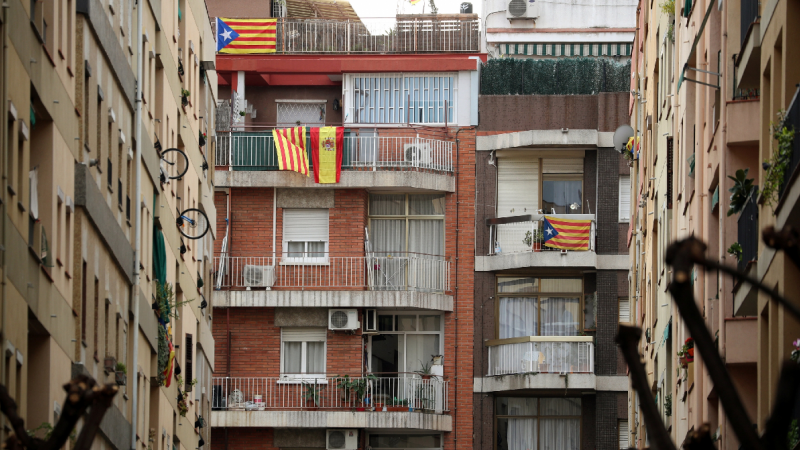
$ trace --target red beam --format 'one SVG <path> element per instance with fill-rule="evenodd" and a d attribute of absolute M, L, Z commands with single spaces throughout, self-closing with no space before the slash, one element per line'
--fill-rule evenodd
<path fill-rule="evenodd" d="M 245 71 L 266 74 L 334 74 L 364 72 L 387 72 L 472 71 L 477 69 L 476 60 L 469 57 L 476 57 L 485 62 L 487 58 L 487 54 L 423 54 L 405 55 L 230 55 L 217 55 L 217 72 Z"/>

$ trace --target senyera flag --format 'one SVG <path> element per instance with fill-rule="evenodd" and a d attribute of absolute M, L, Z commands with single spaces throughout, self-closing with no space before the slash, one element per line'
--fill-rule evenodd
<path fill-rule="evenodd" d="M 314 177 L 316 183 L 338 183 L 340 179 L 343 151 L 344 127 L 322 127 L 320 128 L 311 128 L 310 134 Z"/>
<path fill-rule="evenodd" d="M 590 250 L 591 227 L 592 223 L 591 219 L 582 220 L 576 219 L 567 219 L 548 216 L 544 216 L 543 232 L 544 244 L 548 247 L 568 250 L 585 251 Z"/>
<path fill-rule="evenodd" d="M 217 52 L 224 54 L 259 54 L 276 52 L 276 29 L 277 19 L 247 19 L 217 18 Z"/>
<path fill-rule="evenodd" d="M 308 176 L 308 167 L 306 137 L 306 127 L 297 127 L 273 130 L 273 135 L 279 169 L 282 170 L 294 171 L 302 174 Z"/>

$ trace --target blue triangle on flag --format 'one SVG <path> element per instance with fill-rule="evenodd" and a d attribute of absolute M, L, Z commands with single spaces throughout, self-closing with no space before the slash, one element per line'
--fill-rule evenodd
<path fill-rule="evenodd" d="M 237 38 L 240 35 L 235 31 L 228 25 L 224 22 L 221 19 L 217 18 L 217 51 L 219 51 L 225 47 Z"/>
<path fill-rule="evenodd" d="M 559 235 L 559 233 L 550 223 L 545 216 L 543 226 L 543 239 L 545 243 L 551 239 Z"/>

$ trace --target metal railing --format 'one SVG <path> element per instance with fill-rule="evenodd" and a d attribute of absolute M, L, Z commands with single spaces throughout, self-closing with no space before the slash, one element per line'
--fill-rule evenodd
<path fill-rule="evenodd" d="M 449 381 L 435 376 L 424 378 L 418 374 L 404 373 L 393 376 L 318 376 L 286 375 L 279 377 L 222 377 L 212 378 L 212 410 L 234 410 L 259 411 L 279 409 L 302 410 L 331 409 L 374 411 L 405 410 L 420 410 L 431 413 L 441 414 L 449 410 Z"/>
<path fill-rule="evenodd" d="M 746 203 L 738 218 L 738 241 L 742 248 L 742 256 L 738 263 L 738 269 L 743 272 L 749 263 L 756 260 L 758 256 L 759 222 L 759 210 L 755 195 L 749 198 Z"/>
<path fill-rule="evenodd" d="M 560 337 L 531 337 L 496 340 L 488 342 L 488 376 L 528 373 L 594 373 L 594 349 L 592 337 L 588 336 Z"/>
<path fill-rule="evenodd" d="M 756 22 L 759 18 L 760 8 L 760 0 L 741 0 L 740 7 L 740 33 L 741 47 L 744 47 L 748 34 L 748 32 L 752 24 Z"/>
<path fill-rule="evenodd" d="M 782 198 L 791 180 L 796 169 L 800 163 L 800 101 L 797 96 L 800 96 L 800 88 L 798 88 L 786 112 L 783 122 L 783 126 L 788 127 L 796 132 L 792 144 L 792 153 L 788 164 L 785 170 L 783 180 L 780 187 L 779 197 Z"/>
<path fill-rule="evenodd" d="M 214 262 L 216 288 L 279 288 L 321 290 L 377 290 L 388 291 L 409 290 L 425 292 L 445 292 L 450 290 L 450 262 L 443 257 L 411 253 L 389 254 L 377 254 L 371 253 L 367 256 L 332 256 L 322 253 L 299 256 L 258 257 L 217 255 Z"/>
<path fill-rule="evenodd" d="M 490 230 L 489 236 L 490 240 L 489 255 L 529 252 L 554 251 L 561 251 L 561 249 L 548 247 L 545 243 L 544 214 L 529 215 L 491 220 L 506 222 L 504 223 L 489 224 Z M 596 227 L 595 214 L 579 214 L 561 215 L 553 214 L 547 216 L 562 219 L 592 220 L 589 242 L 589 251 L 595 251 L 595 241 Z"/>
<path fill-rule="evenodd" d="M 342 169 L 353 170 L 420 169 L 447 172 L 453 172 L 453 142 L 412 136 L 384 136 L 376 135 L 362 136 L 346 131 L 343 146 Z M 216 137 L 216 166 L 230 166 L 234 170 L 278 170 L 278 160 L 273 136 L 271 131 L 233 132 L 219 132 Z M 311 157 L 310 138 L 307 136 L 309 169 L 313 166 Z"/>
<path fill-rule="evenodd" d="M 478 52 L 480 48 L 479 20 L 476 15 L 400 16 L 392 18 L 366 18 L 351 20 L 283 18 L 278 20 L 276 28 L 276 53 L 396 53 L 463 52 Z"/>

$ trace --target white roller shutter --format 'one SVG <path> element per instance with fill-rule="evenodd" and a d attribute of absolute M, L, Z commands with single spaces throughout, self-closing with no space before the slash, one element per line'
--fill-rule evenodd
<path fill-rule="evenodd" d="M 539 170 L 538 159 L 522 155 L 498 157 L 498 184 L 497 217 L 507 217 L 535 213 L 539 203 Z"/>
<path fill-rule="evenodd" d="M 619 179 L 619 222 L 629 222 L 631 213 L 630 196 L 631 198 L 630 175 L 621 175 Z"/>
<path fill-rule="evenodd" d="M 329 209 L 283 209 L 283 242 L 296 241 L 328 241 L 328 231 Z"/>
<path fill-rule="evenodd" d="M 620 450 L 626 450 L 630 447 L 629 443 L 629 439 L 628 432 L 629 434 L 628 424 L 628 420 L 618 420 L 619 446 Z"/>
<path fill-rule="evenodd" d="M 570 158 L 568 159 L 543 159 L 543 168 L 542 173 L 547 174 L 583 174 L 583 166 L 584 162 L 582 158 Z"/>
<path fill-rule="evenodd" d="M 619 298 L 619 323 L 631 323 L 630 312 L 630 298 Z"/>
<path fill-rule="evenodd" d="M 281 330 L 281 337 L 283 342 L 326 342 L 327 328 L 309 327 L 283 327 Z"/>

